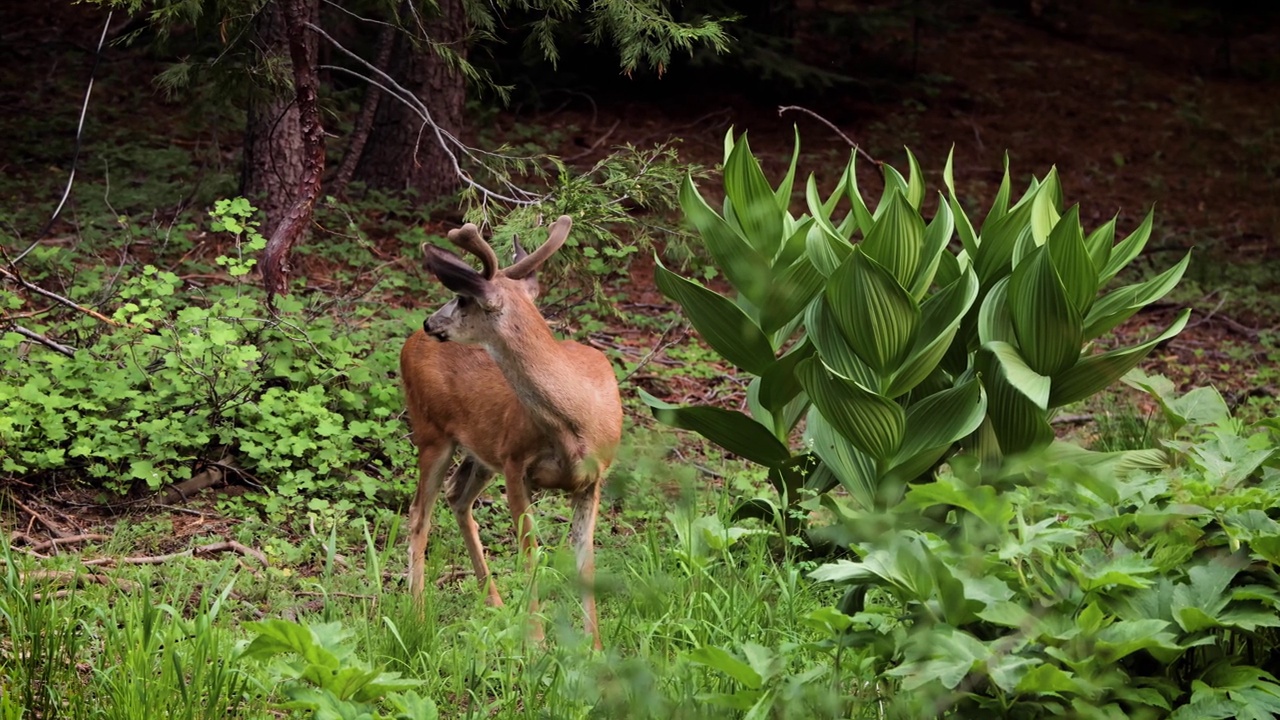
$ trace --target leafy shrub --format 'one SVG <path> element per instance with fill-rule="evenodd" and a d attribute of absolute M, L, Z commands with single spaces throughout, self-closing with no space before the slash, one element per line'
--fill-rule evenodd
<path fill-rule="evenodd" d="M 884 190 L 873 212 L 858 189 L 853 155 L 832 194 L 824 199 L 811 175 L 806 186 L 807 213 L 794 217 L 789 210 L 799 146 L 798 136 L 790 169 L 776 188 L 767 181 L 744 136 L 736 141 L 726 136 L 722 211 L 713 209 L 687 178 L 679 198 L 685 215 L 694 224 L 713 262 L 737 293 L 731 299 L 659 266 L 655 276 L 661 292 L 678 303 L 705 342 L 752 379 L 748 392 L 750 415 L 708 406 L 680 408 L 643 396 L 662 422 L 696 431 L 731 452 L 767 467 L 784 504 L 795 505 L 803 488 L 821 494 L 841 484 L 862 508 L 886 508 L 900 502 L 909 483 L 926 478 L 959 449 L 990 465 L 1004 457 L 1043 448 L 1055 442 L 1049 421 L 1055 408 L 1084 399 L 1109 385 L 1187 323 L 1185 311 L 1159 336 L 1137 346 L 1091 354 L 1096 339 L 1175 287 L 1190 257 L 1150 280 L 1097 297 L 1098 291 L 1141 252 L 1152 230 L 1152 214 L 1128 237 L 1115 244 L 1115 219 L 1086 235 L 1076 206 L 1065 210 L 1056 170 L 1037 180 L 1013 203 L 1008 168 L 990 211 L 977 231 L 957 201 L 950 157 L 943 174 L 947 191 L 929 222 L 921 215 L 925 196 L 923 172 L 908 150 L 909 177 L 884 164 Z M 772 503 L 756 499 L 741 510 L 777 518 Z M 792 434 L 804 419 L 804 451 L 792 452 Z"/>
<path fill-rule="evenodd" d="M 970 717 L 982 712 L 1017 718 L 1271 718 L 1279 714 L 1280 565 L 1280 433 L 1261 425 L 1248 429 L 1232 418 L 1218 392 L 1203 388 L 1177 398 L 1165 380 L 1133 375 L 1129 381 L 1155 392 L 1176 435 L 1163 444 L 1169 470 L 1158 473 L 1122 470 L 1118 453 L 1093 463 L 1080 463 L 1083 452 L 1048 454 L 996 472 L 967 461 L 908 491 L 902 504 L 886 513 L 846 512 L 840 524 L 858 559 L 823 565 L 813 576 L 850 587 L 842 609 L 850 619 L 841 640 L 865 653 L 890 691 L 885 698 L 893 717 Z"/>
<path fill-rule="evenodd" d="M 389 321 L 362 327 L 370 312 L 358 310 L 342 319 L 311 312 L 297 295 L 278 298 L 278 315 L 266 318 L 260 292 L 243 281 L 255 261 L 244 257 L 266 244 L 251 220 L 253 209 L 243 199 L 217 203 L 214 230 L 233 233 L 239 253 L 216 260 L 240 283 L 207 288 L 203 298 L 185 291 L 178 276 L 149 266 L 120 281 L 113 328 L 83 316 L 61 326 L 63 339 L 73 331 L 88 340 L 69 358 L 32 344 L 16 333 L 0 334 L 0 474 L 32 478 L 58 474 L 96 484 L 118 494 L 139 486 L 152 489 L 187 478 L 202 464 L 232 459 L 247 478 L 261 485 L 257 500 L 271 513 L 300 509 L 345 511 L 395 485 L 399 468 L 413 465 L 400 420 L 401 395 L 393 379 L 401 339 L 410 328 Z"/>

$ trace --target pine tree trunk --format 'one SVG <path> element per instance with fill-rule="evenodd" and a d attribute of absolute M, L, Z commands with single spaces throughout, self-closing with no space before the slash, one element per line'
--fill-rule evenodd
<path fill-rule="evenodd" d="M 265 215 L 265 221 L 260 230 L 267 238 L 272 234 L 293 202 L 303 177 L 305 149 L 299 117 L 293 92 L 287 89 L 282 91 L 258 90 L 249 104 L 244 148 L 241 190 Z M 286 68 L 290 67 L 288 33 L 284 15 L 279 2 L 268 2 L 256 19 L 257 44 L 263 54 L 259 62 Z M 313 38 L 309 47 L 314 65 L 315 43 Z"/>
<path fill-rule="evenodd" d="M 375 188 L 391 190 L 415 190 L 420 203 L 431 203 L 455 191 L 459 183 L 453 162 L 430 125 L 402 102 L 384 93 L 374 120 L 373 129 L 356 174 L 358 179 Z M 402 35 L 398 41 L 390 74 L 402 85 L 411 91 L 430 109 L 432 122 L 457 138 L 463 129 L 466 94 L 465 78 L 450 67 L 430 44 L 424 42 L 416 45 Z M 443 45 L 465 58 L 467 28 L 462 0 L 439 0 L 440 15 L 427 21 L 425 30 L 432 44 Z"/>

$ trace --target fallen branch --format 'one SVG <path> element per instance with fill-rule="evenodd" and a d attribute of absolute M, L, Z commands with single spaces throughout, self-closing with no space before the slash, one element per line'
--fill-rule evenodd
<path fill-rule="evenodd" d="M 138 565 L 160 564 L 183 557 L 194 557 L 202 555 L 209 555 L 222 552 L 234 552 L 240 555 L 251 557 L 257 560 L 265 567 L 269 566 L 267 558 L 261 551 L 244 545 L 236 541 L 222 541 L 163 555 L 116 558 L 97 558 L 84 561 L 83 565 L 90 566 Z"/>
<path fill-rule="evenodd" d="M 50 549 L 57 549 L 58 546 L 88 542 L 110 540 L 109 536 L 101 534 L 92 534 L 90 533 L 50 539 L 37 543 L 30 544 L 26 549 L 37 552 Z"/>
<path fill-rule="evenodd" d="M 159 505 L 170 505 L 180 501 L 184 501 L 203 490 L 220 484 L 226 476 L 225 468 L 231 465 L 224 460 L 206 467 L 203 471 L 184 481 L 170 485 L 156 501 Z"/>
<path fill-rule="evenodd" d="M 75 349 L 57 342 L 35 332 L 13 323 L 12 328 L 14 332 L 49 348 L 68 357 L 74 358 L 75 353 Z"/>
<path fill-rule="evenodd" d="M 24 582 L 32 580 L 39 581 L 46 581 L 79 587 L 92 584 L 97 584 L 107 586 L 113 586 L 126 591 L 133 591 L 140 587 L 139 583 L 133 581 L 113 578 L 106 575 L 91 573 L 83 573 L 72 571 L 44 570 L 37 570 L 22 574 L 21 578 Z"/>
<path fill-rule="evenodd" d="M 48 529 L 55 537 L 62 538 L 69 537 L 70 533 L 57 526 L 18 499 L 11 491 L 8 498 L 17 506 L 28 514 L 34 521 L 38 521 Z"/>
<path fill-rule="evenodd" d="M 90 316 L 102 322 L 119 327 L 120 323 L 92 309 L 75 302 L 65 297 L 22 279 L 15 273 L 0 267 L 0 275 L 5 279 L 15 283 L 30 291 L 68 307 Z"/>

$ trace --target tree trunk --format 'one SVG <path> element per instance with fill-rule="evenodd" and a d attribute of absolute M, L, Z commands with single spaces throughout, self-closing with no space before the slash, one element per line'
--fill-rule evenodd
<path fill-rule="evenodd" d="M 404 103 L 383 93 L 374 121 L 373 129 L 357 171 L 357 178 L 371 187 L 390 190 L 414 190 L 420 203 L 432 203 L 456 190 L 459 182 L 450 153 L 443 147 L 434 129 Z M 420 98 L 431 111 L 431 120 L 443 131 L 458 138 L 464 126 L 465 78 L 440 57 L 434 45 L 440 45 L 462 57 L 466 55 L 467 26 L 462 0 L 438 0 L 440 14 L 426 22 L 424 28 L 429 41 L 414 43 L 403 34 L 398 40 L 390 75 Z"/>
<path fill-rule="evenodd" d="M 294 200 L 303 177 L 305 152 L 301 126 L 294 93 L 276 88 L 255 90 L 248 109 L 242 173 L 242 191 L 266 216 L 260 231 L 268 238 L 276 229 Z M 259 64 L 290 68 L 288 30 L 281 2 L 266 3 L 255 21 L 256 43 L 262 53 Z M 311 36 L 308 41 L 313 67 L 316 44 Z"/>

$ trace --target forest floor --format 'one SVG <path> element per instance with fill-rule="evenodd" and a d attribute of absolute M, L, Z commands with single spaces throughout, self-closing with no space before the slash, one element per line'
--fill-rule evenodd
<path fill-rule="evenodd" d="M 790 158 L 794 127 L 802 138 L 800 173 L 829 177 L 844 167 L 853 141 L 874 158 L 902 168 L 907 145 L 922 162 L 931 188 L 940 186 L 942 162 L 954 147 L 957 179 L 966 205 L 983 207 L 995 193 L 1006 151 L 1015 178 L 1023 180 L 1057 165 L 1069 205 L 1079 201 L 1087 230 L 1118 214 L 1118 233 L 1131 231 L 1154 202 L 1158 227 L 1134 275 L 1165 269 L 1193 247 L 1192 267 L 1174 295 L 1120 327 L 1113 342 L 1126 343 L 1168 323 L 1179 307 L 1197 309 L 1187 330 L 1153 354 L 1146 365 L 1185 386 L 1211 384 L 1255 416 L 1274 412 L 1280 377 L 1280 85 L 1275 34 L 1238 37 L 1231 45 L 1232 67 L 1223 66 L 1218 41 L 1178 30 L 1177 19 L 1084 2 L 1066 24 L 1036 23 L 1004 11 L 955 12 L 915 27 L 909 22 L 881 31 L 855 51 L 835 47 L 829 38 L 804 44 L 809 55 L 828 56 L 831 68 L 860 80 L 822 89 L 756 93 L 749 82 L 725 82 L 703 87 L 676 79 L 637 81 L 634 90 L 564 93 L 562 102 L 494 112 L 477 137 L 520 143 L 536 136 L 546 149 L 586 168 L 621 143 L 677 142 L 682 159 L 710 167 L 719 163 L 726 130 L 746 131 L 770 178 L 780 176 Z M 234 195 L 240 135 L 226 117 L 193 128 L 188 103 L 168 100 L 150 82 L 161 63 L 136 50 L 110 47 L 98 68 L 73 200 L 46 242 L 72 244 L 88 226 L 109 226 L 121 217 L 174 218 L 198 197 Z M 40 8 L 15 6 L 4 9 L 0 81 L 0 217 L 17 239 L 33 236 L 61 195 L 101 17 L 92 7 L 72 6 L 51 19 Z M 552 318 L 626 359 L 665 363 L 668 370 L 646 387 L 667 399 L 738 403 L 742 390 L 704 354 L 680 354 L 679 343 L 656 344 L 672 308 L 652 285 L 652 260 L 640 253 L 627 272 L 602 279 L 606 293 L 626 301 L 626 312 L 599 315 L 591 332 L 553 307 Z M 360 219 L 379 261 L 412 263 L 394 256 L 399 244 L 378 236 L 378 214 Z M 308 257 L 299 274 L 310 288 L 341 284 L 324 276 L 331 265 Z M 878 192 L 876 172 L 867 162 L 859 168 L 863 191 Z M 801 110 L 780 111 L 779 105 L 801 105 L 828 120 L 837 130 Z M 443 221 L 427 228 L 442 233 Z"/>

